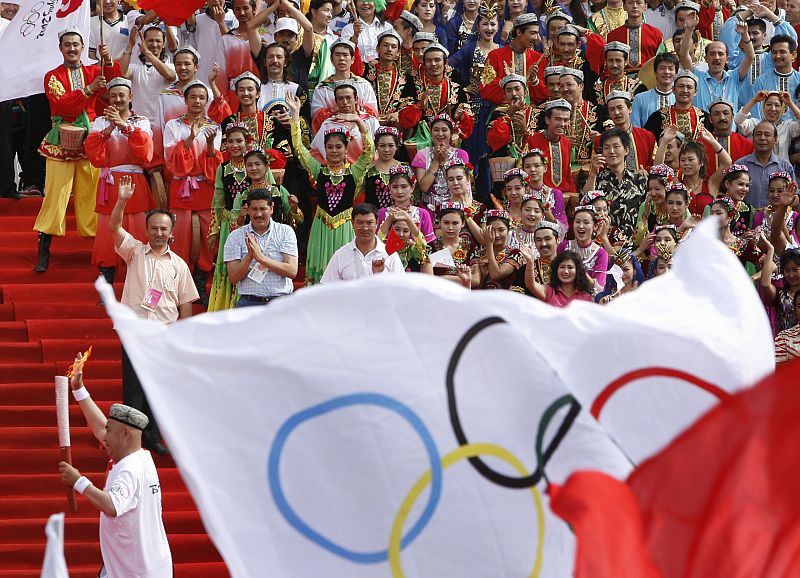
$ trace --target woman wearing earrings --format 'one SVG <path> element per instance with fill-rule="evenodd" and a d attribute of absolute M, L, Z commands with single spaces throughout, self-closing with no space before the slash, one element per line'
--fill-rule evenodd
<path fill-rule="evenodd" d="M 389 184 L 391 196 L 391 206 L 380 209 L 378 219 L 380 233 L 386 237 L 396 221 L 401 220 L 407 221 L 414 239 L 421 235 L 423 244 L 433 241 L 435 237 L 432 220 L 429 212 L 416 206 L 412 202 L 414 187 L 416 181 L 408 165 L 401 164 L 390 169 Z"/>
<path fill-rule="evenodd" d="M 395 157 L 401 143 L 399 130 L 393 127 L 381 126 L 375 133 L 375 145 L 377 153 L 377 158 L 368 169 L 364 181 L 364 202 L 369 203 L 380 209 L 391 206 L 392 202 L 392 195 L 390 189 L 390 170 L 401 164 Z"/>
<path fill-rule="evenodd" d="M 579 255 L 583 263 L 586 273 L 591 280 L 594 288 L 593 294 L 603 291 L 606 281 L 609 258 L 608 252 L 594 241 L 595 226 L 597 218 L 595 208 L 590 205 L 582 205 L 575 208 L 572 230 L 575 239 L 562 241 L 558 246 L 559 253 L 567 250 L 572 251 Z M 555 270 L 555 263 L 552 269 Z"/>

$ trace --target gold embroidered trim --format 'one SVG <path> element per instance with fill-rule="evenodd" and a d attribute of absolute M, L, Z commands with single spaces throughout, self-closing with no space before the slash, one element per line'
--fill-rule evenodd
<path fill-rule="evenodd" d="M 316 213 L 316 217 L 320 219 L 329 229 L 336 229 L 343 225 L 343 224 L 351 222 L 352 208 L 350 208 L 334 216 L 329 215 L 325 210 L 318 206 Z"/>

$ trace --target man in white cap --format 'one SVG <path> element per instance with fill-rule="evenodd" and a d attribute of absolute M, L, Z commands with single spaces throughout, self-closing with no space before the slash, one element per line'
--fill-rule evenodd
<path fill-rule="evenodd" d="M 400 36 L 393 28 L 380 34 L 378 38 L 378 59 L 365 65 L 364 78 L 371 85 L 376 96 L 376 103 L 379 121 L 382 125 L 397 126 L 399 122 L 399 112 L 405 104 L 401 97 L 403 87 L 407 81 L 411 81 L 399 66 L 399 59 L 401 51 L 402 40 Z"/>
<path fill-rule="evenodd" d="M 60 462 L 59 470 L 62 483 L 81 494 L 100 511 L 100 543 L 103 565 L 98 577 L 172 578 L 173 574 L 171 554 L 162 518 L 162 497 L 159 477 L 150 453 L 142 448 L 142 432 L 150 420 L 145 414 L 127 405 L 112 404 L 107 419 L 84 387 L 81 370 L 77 370 L 70 379 L 71 388 L 90 429 L 104 447 L 112 463 L 102 490 L 94 486 L 90 480 L 66 462 Z M 77 367 L 82 359 L 80 353 L 75 361 Z"/>
<path fill-rule="evenodd" d="M 566 99 L 557 99 L 545 103 L 543 113 L 545 130 L 531 134 L 527 140 L 528 150 L 539 149 L 542 153 L 547 165 L 543 180 L 546 185 L 552 188 L 556 188 L 567 194 L 576 192 L 576 187 L 573 179 L 570 162 L 572 143 L 565 135 L 572 115 L 572 106 Z"/>
<path fill-rule="evenodd" d="M 621 42 L 613 41 L 606 44 L 604 50 L 605 60 L 602 74 L 594 84 L 595 100 L 599 107 L 604 107 L 606 97 L 613 91 L 620 91 L 635 94 L 641 83 L 636 76 L 627 76 L 626 71 L 631 49 L 628 45 Z"/>
<path fill-rule="evenodd" d="M 214 98 L 208 109 L 209 118 L 221 125 L 221 130 L 224 135 L 228 125 L 232 123 L 241 123 L 248 127 L 248 139 L 249 147 L 270 148 L 267 136 L 267 130 L 270 124 L 266 114 L 258 108 L 261 85 L 260 80 L 250 72 L 244 72 L 232 81 L 239 104 L 237 112 L 232 111 L 227 101 L 222 95 L 213 80 L 214 72 L 209 78 Z"/>
<path fill-rule="evenodd" d="M 94 237 L 96 231 L 95 194 L 99 173 L 86 158 L 83 141 L 96 115 L 96 106 L 105 107 L 98 99 L 104 94 L 107 81 L 120 75 L 120 65 L 112 60 L 105 45 L 99 45 L 99 50 L 104 66 L 94 65 L 84 66 L 81 61 L 84 45 L 81 31 L 76 28 L 68 28 L 59 34 L 59 47 L 64 63 L 44 75 L 45 92 L 50 105 L 53 126 L 40 145 L 39 152 L 46 160 L 45 197 L 33 228 L 39 232 L 37 272 L 48 271 L 52 236 L 65 236 L 66 212 L 70 197 L 74 195 L 77 230 L 83 237 Z M 67 140 L 62 144 L 62 133 Z M 61 126 L 70 123 L 72 127 Z"/>
<path fill-rule="evenodd" d="M 404 73 L 412 72 L 410 71 L 415 68 L 414 55 L 414 47 L 415 35 L 421 31 L 423 25 L 420 19 L 415 15 L 410 12 L 403 10 L 398 18 L 394 21 L 394 28 L 401 37 L 401 44 L 399 66 Z"/>
<path fill-rule="evenodd" d="M 148 181 L 143 169 L 151 162 L 153 154 L 152 130 L 148 119 L 137 115 L 131 110 L 132 92 L 131 81 L 118 76 L 107 84 L 107 93 L 110 104 L 94 121 L 90 132 L 85 142 L 87 157 L 94 166 L 101 169 L 100 179 L 97 188 L 96 209 L 98 224 L 92 255 L 92 262 L 110 284 L 114 283 L 115 271 L 121 260 L 114 250 L 114 243 L 109 226 L 109 219 L 116 202 L 120 179 L 125 175 L 130 178 L 136 190 L 133 198 L 128 202 L 123 220 L 123 227 L 141 241 L 146 240 L 145 213 L 154 206 Z"/>

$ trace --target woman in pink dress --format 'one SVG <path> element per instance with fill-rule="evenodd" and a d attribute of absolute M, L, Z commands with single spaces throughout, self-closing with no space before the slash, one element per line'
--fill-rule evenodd
<path fill-rule="evenodd" d="M 526 286 L 536 298 L 556 307 L 562 308 L 568 305 L 573 301 L 586 301 L 591 302 L 593 289 L 581 258 L 576 252 L 568 250 L 558 255 L 551 265 L 555 275 L 551 275 L 550 283 L 546 285 L 537 282 L 533 276 L 526 277 Z M 521 248 L 522 253 L 525 258 L 532 262 L 533 257 L 528 248 Z"/>

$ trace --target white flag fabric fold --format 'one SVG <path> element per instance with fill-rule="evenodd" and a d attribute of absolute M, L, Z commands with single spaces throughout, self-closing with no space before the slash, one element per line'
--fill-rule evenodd
<path fill-rule="evenodd" d="M 735 259 L 704 227 L 680 250 L 674 272 L 605 307 L 579 303 L 563 311 L 505 290 L 471 293 L 454 284 L 424 275 L 386 276 L 304 290 L 266 306 L 205 315 L 168 327 L 142 320 L 116 301 L 102 279 L 97 284 L 211 536 L 235 577 L 303 577 L 324 574 L 357 578 L 376 576 L 568 576 L 572 572 L 574 544 L 569 528 L 550 513 L 545 492 L 547 481 L 562 482 L 576 469 L 598 469 L 623 479 L 636 461 L 654 452 L 714 402 L 714 392 L 723 396 L 769 371 L 772 366 L 770 331 L 754 290 Z M 653 367 L 683 372 L 710 384 L 706 389 L 668 377 L 634 374 Z"/>
<path fill-rule="evenodd" d="M 50 516 L 46 525 L 45 530 L 47 538 L 47 542 L 41 575 L 41 578 L 69 578 L 69 576 L 64 554 L 64 513 L 58 513 Z"/>
<path fill-rule="evenodd" d="M 90 10 L 91 4 L 88 0 L 16 0 L 20 8 L 0 37 L 0 53 L 4 62 L 0 69 L 0 102 L 44 92 L 43 80 L 46 73 L 64 62 L 59 49 L 58 34 L 67 28 L 74 27 L 82 30 L 85 48 L 88 51 L 88 38 Z"/>

